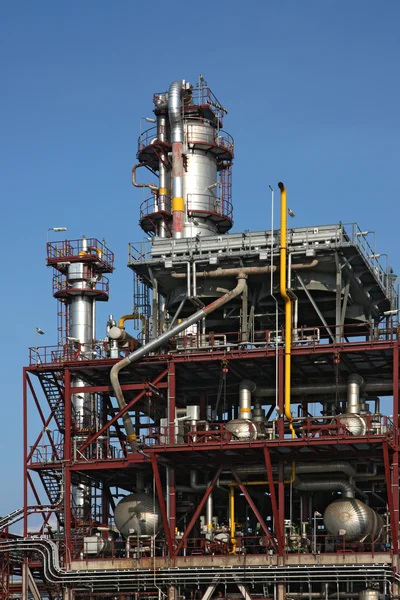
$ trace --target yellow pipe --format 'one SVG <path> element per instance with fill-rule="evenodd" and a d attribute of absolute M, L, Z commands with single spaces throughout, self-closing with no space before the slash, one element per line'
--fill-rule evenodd
<path fill-rule="evenodd" d="M 236 552 L 235 524 L 235 498 L 234 485 L 230 483 L 229 493 L 230 491 L 229 502 L 229 506 L 230 514 L 229 518 L 230 528 L 230 536 L 232 548 L 229 554 L 235 554 Z"/>
<path fill-rule="evenodd" d="M 140 319 L 142 323 L 142 333 L 143 339 L 145 338 L 146 328 L 146 317 L 143 315 L 137 313 L 133 313 L 131 314 L 125 315 L 120 318 L 118 322 L 118 327 L 121 329 L 125 329 L 125 322 L 128 320 L 135 320 Z"/>
<path fill-rule="evenodd" d="M 291 301 L 288 295 L 286 286 L 287 282 L 287 208 L 286 189 L 283 183 L 279 181 L 278 186 L 281 192 L 280 221 L 280 293 L 285 303 L 285 361 L 284 384 L 284 410 L 286 419 L 288 420 L 292 438 L 295 438 L 295 433 L 292 421 L 293 421 L 291 410 L 291 348 L 292 326 Z"/>

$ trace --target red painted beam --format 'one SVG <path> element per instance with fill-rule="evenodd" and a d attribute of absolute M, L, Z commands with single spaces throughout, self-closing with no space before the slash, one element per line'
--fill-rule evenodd
<path fill-rule="evenodd" d="M 97 432 L 93 435 L 79 448 L 80 452 L 84 450 L 100 436 L 112 425 L 128 411 L 145 395 L 145 391 L 143 390 L 128 403 L 126 407 L 120 411 Z M 166 369 L 152 381 L 152 385 L 157 385 L 161 380 L 164 376 L 168 374 L 168 369 Z"/>
<path fill-rule="evenodd" d="M 28 527 L 28 472 L 27 465 L 28 443 L 28 425 L 27 420 L 28 416 L 27 405 L 27 381 L 29 381 L 29 376 L 27 371 L 24 367 L 23 374 L 23 493 L 24 515 L 24 537 L 27 537 Z"/>
<path fill-rule="evenodd" d="M 206 490 L 204 495 L 193 515 L 191 520 L 188 525 L 185 532 L 178 545 L 176 551 L 175 555 L 178 555 L 180 551 L 183 547 L 189 535 L 201 513 L 206 503 L 208 498 L 212 491 L 222 471 L 222 467 L 223 466 L 219 467 L 210 484 Z"/>
<path fill-rule="evenodd" d="M 253 512 L 260 524 L 266 536 L 275 549 L 277 549 L 276 543 L 263 518 L 259 512 L 254 502 L 249 494 L 247 489 L 238 476 L 235 470 L 231 469 L 232 474 L 236 481 L 241 491 L 245 497 Z"/>
<path fill-rule="evenodd" d="M 385 475 L 387 493 L 387 497 L 389 509 L 390 520 L 391 524 L 391 528 L 393 551 L 397 553 L 398 545 L 398 521 L 395 520 L 394 504 L 393 499 L 392 476 L 390 467 L 389 450 L 387 444 L 383 444 L 383 452 Z M 398 487 L 398 478 L 396 484 Z"/>
<path fill-rule="evenodd" d="M 167 539 L 167 543 L 170 557 L 172 558 L 174 555 L 174 549 L 170 530 L 168 520 L 164 498 L 163 490 L 160 476 L 157 462 L 157 458 L 156 454 L 152 454 L 151 459 L 157 494 L 160 508 L 165 534 Z"/>
<path fill-rule="evenodd" d="M 270 495 L 273 515 L 274 519 L 276 536 L 278 541 L 278 553 L 281 554 L 284 549 L 284 542 L 283 537 L 280 526 L 279 518 L 279 514 L 276 495 L 275 487 L 273 479 L 273 475 L 271 459 L 268 447 L 264 447 L 264 456 L 269 486 Z"/>
<path fill-rule="evenodd" d="M 112 386 L 95 386 L 75 387 L 71 387 L 71 394 L 78 393 L 108 393 L 112 396 L 113 392 Z M 134 391 L 143 390 L 143 388 L 146 388 L 146 383 L 139 383 L 137 384 L 127 384 L 121 385 L 122 391 Z M 166 389 L 168 386 L 168 382 L 162 382 L 157 385 L 157 388 L 162 389 Z"/>
<path fill-rule="evenodd" d="M 40 417 L 45 429 L 53 416 L 53 411 L 49 418 L 45 421 L 44 415 L 39 402 L 31 381 L 30 380 L 29 376 L 27 376 L 27 380 L 31 394 L 33 398 L 38 411 Z M 58 458 L 58 453 L 54 444 L 53 439 L 50 434 L 50 432 L 46 431 L 47 436 L 55 456 Z M 43 431 L 39 434 L 38 438 L 39 442 L 44 433 L 44 428 Z M 30 460 L 31 454 L 30 454 L 28 460 L 26 461 Z M 31 453 L 33 454 L 35 446 Z"/>

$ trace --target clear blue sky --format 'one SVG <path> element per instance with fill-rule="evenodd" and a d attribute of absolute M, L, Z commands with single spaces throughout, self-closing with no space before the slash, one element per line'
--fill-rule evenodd
<path fill-rule="evenodd" d="M 65 2 L 20 0 L 0 3 L 1 106 L 0 181 L 2 207 L 2 328 L 1 373 L 2 411 L 0 445 L 2 487 L 0 515 L 22 504 L 22 464 L 21 367 L 27 363 L 27 347 L 35 344 L 34 331 L 37 325 L 46 331 L 46 345 L 56 344 L 56 303 L 51 294 L 51 272 L 45 268 L 45 241 L 47 227 L 67 226 L 70 240 L 84 235 L 104 238 L 117 257 L 109 307 L 100 312 L 98 335 L 103 336 L 103 321 L 108 310 L 119 317 L 132 307 L 132 277 L 126 266 L 128 242 L 141 239 L 137 216 L 142 194 L 131 187 L 130 173 L 135 157 L 140 116 L 151 116 L 153 92 L 166 90 L 172 80 L 183 78 L 194 82 L 200 72 L 229 112 L 224 128 L 235 137 L 236 149 L 233 183 L 236 230 L 269 228 L 269 185 L 283 179 L 288 189 L 289 204 L 296 213 L 296 226 L 356 221 L 365 229 L 376 230 L 378 251 L 390 253 L 394 269 L 400 270 L 398 251 L 400 178 L 399 173 L 399 41 L 400 3 L 396 0 L 257 0 L 199 3 L 177 1 L 151 2 L 90 0 Z"/>

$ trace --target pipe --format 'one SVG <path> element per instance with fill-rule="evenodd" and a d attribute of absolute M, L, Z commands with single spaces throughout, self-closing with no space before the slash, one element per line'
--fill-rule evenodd
<path fill-rule="evenodd" d="M 229 485 L 229 517 L 230 535 L 230 539 L 232 548 L 229 554 L 235 554 L 236 552 L 235 524 L 235 492 L 234 485 Z"/>
<path fill-rule="evenodd" d="M 236 276 L 240 273 L 243 273 L 247 275 L 254 275 L 270 273 L 276 271 L 278 267 L 267 265 L 269 266 L 257 267 L 249 267 L 227 268 L 226 269 L 218 268 L 216 270 L 210 271 L 196 272 L 196 277 L 209 278 L 216 278 L 221 277 Z M 293 270 L 302 270 L 312 268 L 318 264 L 318 260 L 316 259 L 307 264 L 299 263 L 291 266 Z M 175 279 L 184 279 L 187 277 L 186 273 L 180 273 L 172 272 L 171 277 Z"/>
<path fill-rule="evenodd" d="M 137 183 L 136 176 L 136 170 L 141 167 L 145 167 L 147 165 L 140 163 L 138 163 L 132 167 L 132 184 L 134 187 L 143 188 L 147 187 L 154 191 L 158 190 L 158 188 L 156 184 L 150 183 L 145 183 L 141 184 Z"/>
<path fill-rule="evenodd" d="M 157 349 L 176 335 L 207 316 L 241 294 L 246 284 L 246 275 L 240 273 L 236 287 L 208 305 L 197 311 L 192 315 L 166 332 L 141 347 L 114 365 L 111 370 L 110 375 L 111 384 L 120 409 L 125 409 L 127 405 L 123 394 L 119 380 L 119 373 L 122 369 Z M 137 450 L 136 435 L 133 423 L 127 411 L 122 417 L 127 435 L 127 439 L 133 452 Z"/>
<path fill-rule="evenodd" d="M 304 481 L 296 479 L 293 484 L 295 488 L 301 491 L 341 491 L 343 496 L 349 498 L 355 498 L 355 492 L 354 488 L 348 481 L 344 480 L 326 480 L 322 479 L 315 481 Z"/>
<path fill-rule="evenodd" d="M 248 380 L 244 380 L 240 383 L 239 390 L 239 418 L 251 420 L 252 418 L 251 408 L 252 402 L 251 397 L 251 393 L 255 390 L 256 386 L 255 382 Z"/>
<path fill-rule="evenodd" d="M 171 83 L 168 94 L 168 112 L 171 131 L 172 153 L 172 205 L 173 227 L 173 238 L 179 239 L 183 237 L 184 225 L 184 213 L 185 207 L 183 193 L 183 160 L 182 156 L 183 136 L 183 132 L 181 112 L 181 98 L 185 82 L 182 80 L 178 80 Z"/>
<path fill-rule="evenodd" d="M 124 315 L 119 319 L 118 324 L 118 328 L 122 329 L 123 331 L 125 328 L 125 322 L 128 320 L 141 320 L 142 326 L 142 338 L 143 342 L 145 342 L 146 336 L 146 319 L 145 315 L 138 313 L 133 313 L 131 314 Z M 128 338 L 122 338 L 125 339 L 130 339 Z M 113 338 L 116 339 L 118 338 Z"/>
<path fill-rule="evenodd" d="M 287 208 L 286 189 L 283 183 L 279 181 L 278 186 L 281 192 L 280 229 L 280 292 L 285 304 L 285 361 L 284 384 L 284 407 L 285 417 L 288 419 L 292 437 L 295 438 L 295 432 L 292 423 L 293 419 L 291 411 L 291 338 L 292 334 L 291 325 L 291 301 L 288 295 L 286 287 L 287 253 Z"/>
<path fill-rule="evenodd" d="M 363 385 L 364 381 L 360 375 L 356 374 L 350 374 L 348 378 L 347 399 L 347 407 L 346 412 L 353 414 L 360 414 L 360 389 Z"/>
<path fill-rule="evenodd" d="M 212 491 L 208 497 L 206 505 L 206 518 L 207 538 L 209 539 L 212 532 L 213 526 L 213 496 Z"/>
<path fill-rule="evenodd" d="M 291 388 L 291 394 L 296 396 L 305 395 L 335 395 L 337 392 L 342 393 L 346 392 L 348 388 L 348 384 L 325 384 L 319 385 L 308 384 L 304 385 L 298 385 Z M 366 392 L 373 392 L 375 393 L 392 391 L 393 387 L 393 382 L 378 381 L 365 383 L 363 390 Z M 254 392 L 255 397 L 273 397 L 275 394 L 275 387 L 261 387 L 256 388 Z M 368 397 L 366 400 L 369 401 Z"/>

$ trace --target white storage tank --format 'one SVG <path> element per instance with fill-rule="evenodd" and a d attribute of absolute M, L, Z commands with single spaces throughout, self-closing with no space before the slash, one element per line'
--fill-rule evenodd
<path fill-rule="evenodd" d="M 161 526 L 161 517 L 158 502 L 153 500 L 152 495 L 142 492 L 128 495 L 121 500 L 116 507 L 114 513 L 114 517 L 116 526 L 122 535 L 126 538 L 130 535 L 153 535 L 158 532 Z"/>
<path fill-rule="evenodd" d="M 372 509 L 360 500 L 353 498 L 340 498 L 329 504 L 324 513 L 323 518 L 325 526 L 328 531 L 331 535 L 345 535 L 347 541 L 377 541 L 381 533 L 384 524 L 382 518 Z"/>

